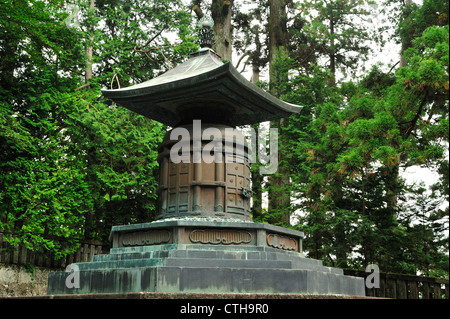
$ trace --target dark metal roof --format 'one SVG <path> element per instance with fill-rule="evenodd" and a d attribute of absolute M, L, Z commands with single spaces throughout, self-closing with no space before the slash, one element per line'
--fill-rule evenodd
<path fill-rule="evenodd" d="M 233 126 L 243 125 L 278 119 L 299 112 L 303 107 L 281 101 L 248 81 L 229 63 L 223 63 L 218 55 L 209 49 L 203 49 L 191 55 L 190 59 L 160 76 L 139 84 L 124 88 L 111 90 L 102 90 L 103 95 L 120 105 L 135 112 L 170 126 L 188 123 L 194 119 L 199 119 L 213 123 L 221 123 Z"/>

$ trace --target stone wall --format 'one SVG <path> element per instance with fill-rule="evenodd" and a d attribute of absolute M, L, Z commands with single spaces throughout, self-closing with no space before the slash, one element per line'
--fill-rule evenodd
<path fill-rule="evenodd" d="M 5 297 L 28 296 L 42 296 L 46 295 L 48 275 L 49 271 L 56 271 L 53 269 L 37 267 L 30 265 L 26 266 L 16 265 L 9 265 L 0 263 L 0 298 Z"/>

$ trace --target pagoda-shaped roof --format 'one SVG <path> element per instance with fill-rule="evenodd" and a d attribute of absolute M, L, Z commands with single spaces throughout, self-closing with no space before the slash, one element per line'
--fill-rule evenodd
<path fill-rule="evenodd" d="M 212 123 L 220 123 L 235 126 L 257 123 L 286 117 L 301 110 L 300 106 L 281 101 L 258 87 L 244 78 L 229 62 L 223 63 L 220 57 L 215 52 L 208 48 L 204 48 L 194 54 L 185 62 L 157 77 L 139 84 L 124 88 L 109 90 L 102 90 L 103 95 L 120 105 L 137 113 L 173 127 L 177 125 L 188 123 L 194 119 L 200 119 Z"/>

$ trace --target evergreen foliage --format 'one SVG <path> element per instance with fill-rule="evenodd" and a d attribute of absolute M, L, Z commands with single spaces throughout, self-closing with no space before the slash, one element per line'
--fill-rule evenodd
<path fill-rule="evenodd" d="M 107 244 L 110 230 L 112 225 L 151 221 L 153 217 L 156 200 L 157 146 L 166 130 L 161 124 L 114 105 L 101 97 L 100 88 L 115 88 L 141 82 L 159 74 L 180 61 L 196 48 L 191 16 L 178 1 L 95 1 L 95 8 L 90 8 L 90 1 L 39 1 L 11 0 L 0 3 L 0 94 L 0 231 L 5 233 L 6 240 L 15 245 L 23 244 L 30 250 L 46 249 L 62 256 L 74 251 L 81 239 L 98 239 Z M 178 39 L 175 44 L 166 38 L 170 32 Z M 92 77 L 84 77 L 84 70 L 91 67 Z M 73 15 L 78 10 L 71 9 L 70 4 L 76 4 L 79 12 L 76 20 Z M 87 47 L 92 47 L 92 60 L 86 54 Z"/>

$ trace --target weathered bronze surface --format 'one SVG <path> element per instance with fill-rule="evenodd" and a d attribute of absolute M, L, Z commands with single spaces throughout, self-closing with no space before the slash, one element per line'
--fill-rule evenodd
<path fill-rule="evenodd" d="M 212 125 L 202 124 L 202 130 L 195 134 L 193 124 L 182 126 L 189 134 L 191 140 L 170 139 L 171 131 L 167 133 L 159 149 L 160 180 L 158 202 L 158 219 L 177 217 L 196 216 L 231 218 L 246 220 L 251 220 L 250 209 L 250 201 L 245 192 L 250 189 L 250 175 L 249 152 L 243 135 L 229 126 L 221 125 Z M 185 143 L 190 154 L 179 163 L 172 163 L 170 156 L 170 152 L 175 143 Z M 220 138 L 204 135 L 203 132 L 212 126 L 220 131 Z M 218 151 L 212 154 L 203 152 L 205 146 L 211 143 L 218 143 Z M 193 140 L 196 134 L 203 135 L 197 149 Z M 194 151 L 198 151 L 202 162 L 194 163 Z"/>
<path fill-rule="evenodd" d="M 234 67 L 231 63 L 223 63 L 218 55 L 209 49 L 205 48 L 191 55 L 190 59 L 165 73 L 148 81 L 128 87 L 114 90 L 101 90 L 104 96 L 113 100 L 118 104 L 135 112 L 173 127 L 182 124 L 192 123 L 192 119 L 200 119 L 205 122 L 235 126 L 257 123 L 286 117 L 301 110 L 300 106 L 284 102 L 274 97 L 245 79 Z"/>

